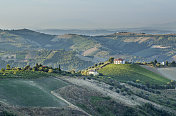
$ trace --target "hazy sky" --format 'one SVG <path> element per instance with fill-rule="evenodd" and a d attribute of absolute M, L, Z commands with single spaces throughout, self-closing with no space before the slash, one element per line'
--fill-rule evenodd
<path fill-rule="evenodd" d="M 54 28 L 65 29 L 76 28 L 76 29 L 80 28 L 84 29 L 97 28 L 120 28 L 135 27 L 150 26 L 156 24 L 160 24 L 174 22 L 176 21 L 176 0 L 0 0 L 0 28 L 4 29 L 23 28 L 39 29 Z"/>

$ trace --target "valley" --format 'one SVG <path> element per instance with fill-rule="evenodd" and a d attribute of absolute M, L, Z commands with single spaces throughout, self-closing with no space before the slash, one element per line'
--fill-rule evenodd
<path fill-rule="evenodd" d="M 174 15 L 176 10 L 176 0 L 81 0 L 2 0 L 0 3 L 0 116 L 176 116 L 176 15 Z"/>
<path fill-rule="evenodd" d="M 176 51 L 175 34 L 152 34 L 138 33 L 122 32 L 106 35 L 99 35 L 93 36 L 73 34 L 57 35 L 52 35 L 41 33 L 26 29 L 22 29 L 20 30 L 0 30 L 0 106 L 0 115 L 6 115 L 6 114 L 14 116 L 32 115 L 43 116 L 63 116 L 61 115 L 75 116 L 79 115 L 86 116 L 92 115 L 101 116 L 118 115 L 123 116 L 125 115 L 134 116 L 172 116 L 176 115 L 176 98 L 175 100 L 176 93 L 175 89 L 176 85 L 175 78 L 175 68 L 176 64 L 173 60 L 175 59 Z M 121 60 L 125 59 L 123 64 L 116 64 L 111 60 L 115 58 L 121 58 Z"/>
<path fill-rule="evenodd" d="M 80 70 L 90 66 L 94 64 L 94 63 L 103 62 L 110 57 L 120 57 L 125 59 L 131 62 L 148 62 L 152 61 L 156 59 L 161 62 L 165 61 L 167 60 L 171 62 L 175 59 L 176 51 L 176 45 L 175 41 L 176 35 L 174 34 L 147 34 L 143 33 L 121 32 L 107 35 L 103 35 L 93 36 L 73 34 L 57 35 L 52 35 L 41 33 L 26 29 L 22 29 L 18 30 L 0 30 L 0 55 L 1 59 L 0 61 L 1 67 L 8 63 L 14 66 L 20 66 L 18 67 L 24 66 L 28 64 L 33 65 L 36 63 L 39 63 L 54 67 L 61 65 L 63 69 L 68 70 Z M 56 57 L 58 54 L 62 54 L 59 61 Z M 69 55 L 72 56 L 65 59 L 64 54 L 65 56 Z M 87 58 L 88 59 L 92 59 L 87 62 Z M 51 59 L 53 60 L 51 63 Z M 6 57 L 9 56 L 10 58 Z"/>

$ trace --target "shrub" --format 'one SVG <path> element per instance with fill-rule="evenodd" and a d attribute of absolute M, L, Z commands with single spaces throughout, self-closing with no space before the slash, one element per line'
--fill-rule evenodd
<path fill-rule="evenodd" d="M 49 69 L 48 73 L 49 71 L 49 73 L 53 73 L 53 69 Z"/>

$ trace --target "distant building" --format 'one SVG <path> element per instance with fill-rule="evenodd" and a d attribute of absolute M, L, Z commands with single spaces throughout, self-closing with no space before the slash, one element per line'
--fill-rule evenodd
<path fill-rule="evenodd" d="M 95 76 L 100 74 L 96 71 L 94 70 L 89 70 L 88 73 L 88 75 L 92 75 L 91 74 Z"/>
<path fill-rule="evenodd" d="M 161 62 L 161 65 L 165 65 L 165 62 Z"/>
<path fill-rule="evenodd" d="M 114 64 L 125 64 L 125 60 L 120 58 L 118 59 L 114 59 Z"/>

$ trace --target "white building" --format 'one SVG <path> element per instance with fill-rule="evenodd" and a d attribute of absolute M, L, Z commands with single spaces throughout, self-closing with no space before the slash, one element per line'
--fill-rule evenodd
<path fill-rule="evenodd" d="M 114 64 L 125 64 L 125 60 L 120 58 L 118 59 L 114 59 Z"/>
<path fill-rule="evenodd" d="M 161 62 L 161 65 L 165 65 L 165 62 Z"/>
<path fill-rule="evenodd" d="M 94 70 L 89 70 L 88 75 L 92 75 L 91 74 L 95 76 L 100 74 L 96 71 Z"/>

